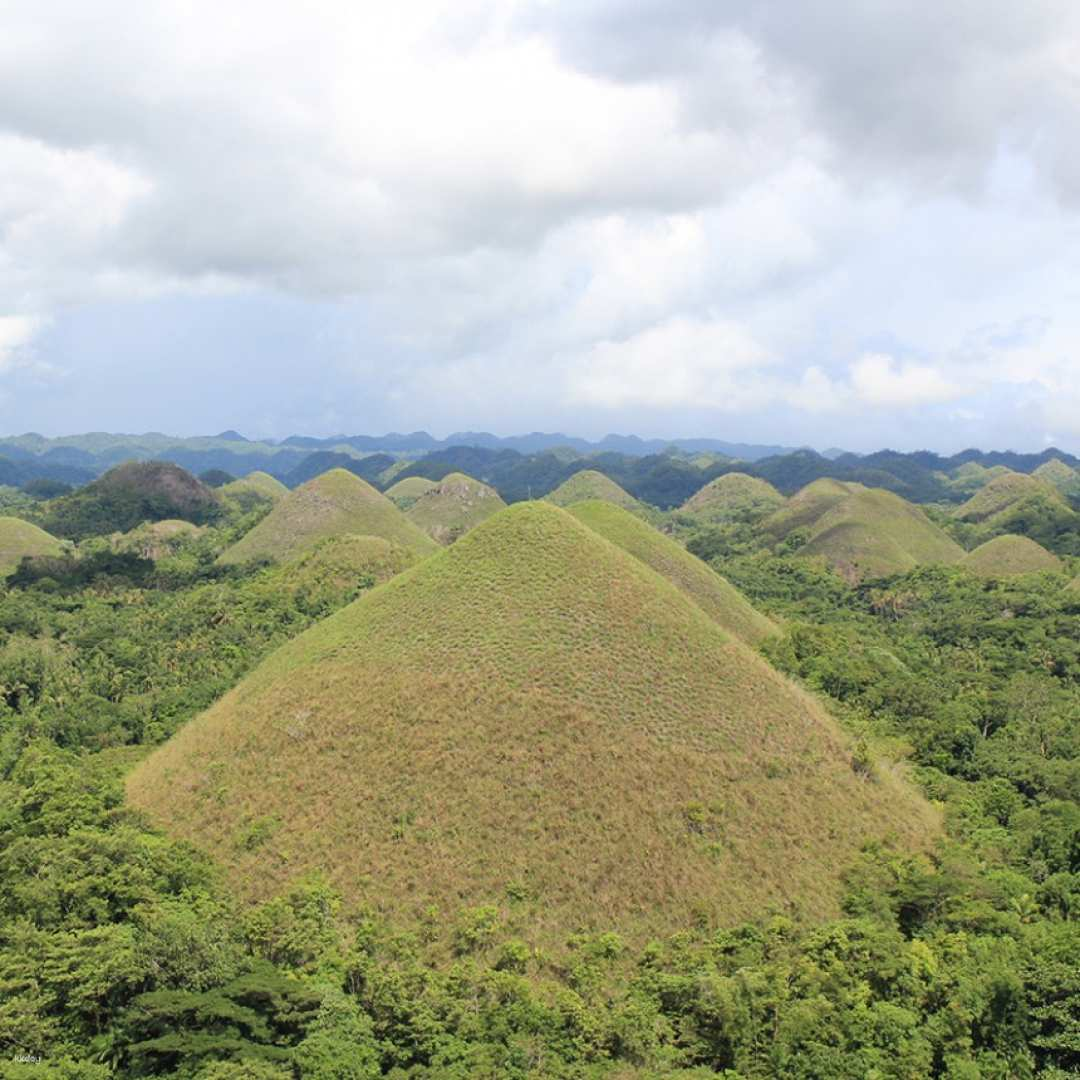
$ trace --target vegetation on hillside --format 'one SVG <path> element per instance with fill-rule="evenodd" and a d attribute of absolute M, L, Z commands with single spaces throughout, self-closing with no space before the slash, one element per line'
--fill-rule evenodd
<path fill-rule="evenodd" d="M 985 577 L 1004 577 L 1027 573 L 1045 572 L 1058 573 L 1064 568 L 1059 558 L 1032 540 L 1021 536 L 1001 535 L 980 545 L 963 558 L 961 565 L 971 573 Z"/>
<path fill-rule="evenodd" d="M 506 505 L 493 488 L 460 473 L 452 473 L 443 478 L 413 501 L 406 513 L 407 518 L 439 543 L 445 545 L 454 542 L 471 529 L 496 513 Z M 403 484 L 408 485 L 412 481 L 406 480 Z"/>
<path fill-rule="evenodd" d="M 14 571 L 24 558 L 49 555 L 58 556 L 64 551 L 61 542 L 37 526 L 27 521 L 12 517 L 0 517 L 0 577 Z"/>
<path fill-rule="evenodd" d="M 161 462 L 129 462 L 115 467 L 85 487 L 46 502 L 32 512 L 32 518 L 53 536 L 74 540 L 117 532 L 127 532 L 145 522 L 180 519 L 196 524 L 206 524 L 220 519 L 224 513 L 222 504 L 216 493 L 179 466 Z"/>
<path fill-rule="evenodd" d="M 102 1080 L 167 1076 L 198 1080 L 293 1080 L 392 1076 L 399 1080 L 680 1080 L 793 1077 L 797 1080 L 1023 1078 L 1061 1080 L 1080 1071 L 1080 764 L 1080 564 L 1066 553 L 1066 571 L 985 580 L 960 567 L 926 567 L 854 586 L 788 544 L 742 523 L 693 533 L 692 545 L 783 628 L 762 644 L 771 661 L 825 700 L 852 738 L 849 770 L 876 797 L 887 760 L 906 757 L 920 787 L 943 808 L 946 839 L 923 854 L 873 844 L 835 869 L 840 913 L 824 922 L 765 906 L 738 925 L 720 927 L 687 895 L 675 931 L 639 945 L 633 919 L 601 918 L 594 929 L 566 926 L 550 947 L 530 947 L 519 931 L 537 905 L 526 873 L 505 883 L 498 905 L 454 901 L 401 926 L 415 893 L 397 887 L 388 913 L 348 901 L 325 879 L 300 875 L 256 905 L 240 902 L 226 884 L 229 866 L 273 847 L 281 824 L 266 815 L 244 820 L 218 861 L 161 833 L 124 802 L 123 776 L 144 754 L 228 692 L 280 645 L 349 602 L 410 558 L 381 539 L 334 537 L 287 566 L 216 567 L 215 555 L 253 521 L 253 516 L 221 520 L 154 562 L 110 549 L 111 525 L 72 556 L 24 562 L 0 594 L 0 1072 L 14 1080 Z M 505 702 L 477 715 L 470 706 L 490 694 L 483 678 L 413 686 L 397 732 L 424 725 L 454 697 L 462 743 L 446 747 L 448 766 L 475 744 L 470 766 L 455 773 L 457 792 L 509 775 L 508 788 L 540 793 L 556 779 L 549 762 L 562 745 L 577 750 L 594 729 L 537 701 L 515 713 L 526 733 L 501 760 L 470 726 L 478 715 L 502 721 Z M 640 743 L 619 738 L 584 756 L 559 790 L 579 792 L 584 815 L 594 782 L 645 811 L 652 779 L 631 767 Z M 406 772 L 385 777 L 388 866 L 399 875 L 402 853 L 444 853 Z M 423 639 L 426 678 L 449 654 L 491 656 L 492 641 L 448 616 Z M 685 800 L 684 843 L 723 848 L 733 807 Z M 261 721 L 289 744 L 307 745 L 320 719 L 266 712 Z M 763 794 L 777 798 L 804 762 L 777 752 L 759 779 Z M 572 869 L 587 878 L 622 819 L 613 813 L 594 821 L 598 841 Z M 364 790 L 346 813 L 327 817 L 331 841 L 368 809 Z M 583 581 L 586 606 L 629 600 L 612 577 L 607 593 Z M 512 578 L 541 593 L 551 583 L 522 560 Z M 225 798 L 221 760 L 204 778 L 210 802 Z M 512 648 L 522 679 L 548 654 Z M 615 648 L 584 611 L 579 637 Z M 672 670 L 649 691 L 683 701 Z M 418 568 L 371 593 L 410 592 Z M 647 652 L 657 649 L 646 619 L 629 637 Z M 618 709 L 624 688 L 598 681 L 607 709 Z M 492 521 L 436 559 L 460 558 Z M 775 854 L 756 837 L 752 849 L 772 873 Z M 277 789 L 283 802 L 306 776 L 300 769 Z M 683 879 L 659 877 L 651 860 L 644 874 L 681 891 Z M 581 646 L 577 668 L 591 671 L 597 654 Z M 986 464 L 1030 468 L 1032 462 L 1003 456 Z"/>
<path fill-rule="evenodd" d="M 407 519 L 393 503 L 360 478 L 343 469 L 333 469 L 300 486 L 278 501 L 264 518 L 220 557 L 222 565 L 237 565 L 258 560 L 287 561 L 300 556 L 328 537 L 347 535 L 375 536 L 400 544 L 418 554 L 427 554 L 437 546 L 429 537 Z"/>
<path fill-rule="evenodd" d="M 732 472 L 719 477 L 704 486 L 682 505 L 681 511 L 707 524 L 722 524 L 732 522 L 753 522 L 778 510 L 785 502 L 784 497 L 768 482 L 742 473 Z"/>
<path fill-rule="evenodd" d="M 903 847 L 919 847 L 933 830 L 933 815 L 885 769 L 874 785 L 861 779 L 830 719 L 669 582 L 556 507 L 532 502 L 504 510 L 446 550 L 375 590 L 281 649 L 214 708 L 188 725 L 133 772 L 130 798 L 173 832 L 215 851 L 241 893 L 258 898 L 304 871 L 322 870 L 346 896 L 416 928 L 432 906 L 445 917 L 458 902 L 490 906 L 532 947 L 553 947 L 572 925 L 600 930 L 615 924 L 632 941 L 700 919 L 722 926 L 766 908 L 820 915 L 837 911 L 837 870 L 867 841 L 893 836 Z M 236 846 L 256 826 L 266 830 L 258 845 Z"/>
<path fill-rule="evenodd" d="M 577 472 L 545 496 L 546 500 L 560 507 L 569 507 L 576 503 L 591 500 L 602 500 L 632 512 L 640 512 L 642 508 L 640 503 L 616 483 L 603 474 L 593 469 L 586 469 Z"/>

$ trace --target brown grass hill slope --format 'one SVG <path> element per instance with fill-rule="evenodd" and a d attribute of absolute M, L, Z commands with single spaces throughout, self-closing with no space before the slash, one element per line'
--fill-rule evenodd
<path fill-rule="evenodd" d="M 861 485 L 843 482 L 829 478 L 820 478 L 807 485 L 794 494 L 783 506 L 762 521 L 761 528 L 766 534 L 776 539 L 782 539 L 799 529 L 811 527 L 829 510 L 857 490 L 861 489 Z"/>
<path fill-rule="evenodd" d="M 811 525 L 808 541 L 798 549 L 798 555 L 823 556 L 830 565 L 850 581 L 859 581 L 893 575 L 927 564 L 955 564 L 964 557 L 963 549 L 927 517 L 922 510 L 893 493 L 880 489 L 856 487 Z"/>
<path fill-rule="evenodd" d="M 1067 504 L 1058 489 L 1049 483 L 1030 475 L 1012 472 L 1005 475 L 997 476 L 979 490 L 956 510 L 955 515 L 959 520 L 978 524 L 988 522 L 1001 515 L 1014 510 L 1022 504 L 1033 500 L 1051 502 L 1068 510 Z"/>
<path fill-rule="evenodd" d="M 621 507 L 597 499 L 576 504 L 568 509 L 578 520 L 650 567 L 684 592 L 723 628 L 742 641 L 755 645 L 779 630 L 771 619 L 756 610 L 734 586 L 677 542 Z"/>
<path fill-rule="evenodd" d="M 430 554 L 437 547 L 432 540 L 408 520 L 393 503 L 363 480 L 344 469 L 333 469 L 300 486 L 278 501 L 270 513 L 218 558 L 222 564 L 238 564 L 259 560 L 286 562 L 303 554 L 328 537 L 347 535 L 376 536 L 400 544 L 418 555 Z"/>
<path fill-rule="evenodd" d="M 260 503 L 274 503 L 288 494 L 288 488 L 278 479 L 263 471 L 254 471 L 241 478 L 224 485 L 217 490 L 222 497 L 236 504 L 242 509 L 250 509 Z"/>
<path fill-rule="evenodd" d="M 644 512 L 644 506 L 619 485 L 604 474 L 595 470 L 587 469 L 575 473 L 546 496 L 544 500 L 564 508 L 579 502 L 598 499 L 612 503 L 634 513 Z"/>
<path fill-rule="evenodd" d="M 0 577 L 9 575 L 17 568 L 24 557 L 47 556 L 59 556 L 63 550 L 63 544 L 51 535 L 32 523 L 14 517 L 0 517 Z"/>
<path fill-rule="evenodd" d="M 680 510 L 708 524 L 722 524 L 730 522 L 753 522 L 779 510 L 786 502 L 784 496 L 766 481 L 741 473 L 727 473 L 711 481 L 687 500 Z"/>
<path fill-rule="evenodd" d="M 52 500 L 42 507 L 40 524 L 55 536 L 73 539 L 129 531 L 142 523 L 173 519 L 181 519 L 197 524 L 208 524 L 222 515 L 223 505 L 217 494 L 184 469 L 167 462 L 149 461 L 132 462 L 116 466 L 85 487 Z"/>
<path fill-rule="evenodd" d="M 451 473 L 418 498 L 406 513 L 407 518 L 442 545 L 453 543 L 468 531 L 505 507 L 505 503 L 494 489 L 462 473 Z"/>
<path fill-rule="evenodd" d="M 813 917 L 836 912 L 840 873 L 864 843 L 888 834 L 904 845 L 921 846 L 936 827 L 927 804 L 886 769 L 873 783 L 857 776 L 844 740 L 821 706 L 724 631 L 675 586 L 559 508 L 533 501 L 504 509 L 451 546 L 370 592 L 276 651 L 233 690 L 137 767 L 128 782 L 129 800 L 167 830 L 214 852 L 242 896 L 264 898 L 303 873 L 322 871 L 351 903 L 373 906 L 399 924 L 417 928 L 437 908 L 443 924 L 463 907 L 495 904 L 505 929 L 532 943 L 557 946 L 573 931 L 617 928 L 634 942 L 706 919 L 730 924 L 773 907 Z"/>
<path fill-rule="evenodd" d="M 383 493 L 403 511 L 407 511 L 419 498 L 437 486 L 438 482 L 425 477 L 413 476 L 397 481 Z"/>
<path fill-rule="evenodd" d="M 1028 573 L 1045 572 L 1058 572 L 1064 569 L 1064 565 L 1058 557 L 1027 537 L 1012 535 L 1002 535 L 987 541 L 966 555 L 960 565 L 980 577 L 993 578 L 1008 577 Z"/>

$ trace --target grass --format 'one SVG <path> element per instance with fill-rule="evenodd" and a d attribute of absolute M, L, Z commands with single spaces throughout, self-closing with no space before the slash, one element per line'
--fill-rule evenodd
<path fill-rule="evenodd" d="M 304 873 L 320 870 L 356 905 L 367 905 L 414 929 L 468 905 L 494 904 L 506 929 L 532 944 L 558 946 L 571 931 L 618 928 L 633 943 L 695 923 L 725 925 L 773 910 L 810 918 L 836 914 L 840 874 L 864 843 L 885 837 L 921 849 L 938 829 L 935 812 L 887 768 L 875 782 L 856 775 L 847 742 L 820 705 L 729 634 L 675 586 L 564 511 L 545 503 L 521 503 L 502 511 L 449 547 L 375 589 L 275 652 L 230 693 L 138 766 L 128 778 L 129 800 L 168 830 L 214 852 L 242 896 L 261 899 Z M 242 845 L 254 822 L 280 823 L 256 851 Z"/>
<path fill-rule="evenodd" d="M 428 554 L 436 548 L 434 542 L 404 516 L 394 504 L 365 481 L 344 469 L 331 470 L 300 486 L 279 500 L 269 514 L 235 544 L 226 550 L 218 560 L 224 564 L 238 564 L 260 559 L 283 562 L 299 557 L 327 537 L 353 534 L 375 536 L 397 543 L 419 555 Z"/>
<path fill-rule="evenodd" d="M 403 511 L 407 511 L 420 497 L 437 486 L 438 482 L 425 477 L 414 476 L 401 479 L 385 490 L 385 495 Z"/>
<path fill-rule="evenodd" d="M 227 498 L 240 498 L 241 500 L 252 497 L 275 502 L 289 493 L 288 488 L 278 479 L 263 471 L 253 471 L 245 476 L 224 485 L 218 489 L 220 494 Z"/>
<path fill-rule="evenodd" d="M 405 516 L 441 545 L 453 543 L 468 531 L 505 507 L 505 503 L 494 489 L 462 473 L 456 472 L 448 475 L 415 500 Z"/>
<path fill-rule="evenodd" d="M 14 517 L 0 517 L 0 576 L 6 576 L 16 569 L 23 558 L 29 556 L 57 556 L 63 552 L 63 544 L 50 534 L 32 523 Z"/>
<path fill-rule="evenodd" d="M 769 618 L 753 608 L 743 595 L 721 576 L 675 541 L 620 507 L 598 500 L 592 500 L 571 506 L 570 512 L 587 526 L 650 567 L 685 593 L 723 628 L 744 642 L 756 645 L 766 637 L 777 632 L 777 627 Z"/>
<path fill-rule="evenodd" d="M 1050 484 L 1065 495 L 1080 493 L 1080 473 L 1059 459 L 1054 458 L 1037 467 L 1031 475 L 1042 482 Z"/>
<path fill-rule="evenodd" d="M 762 523 L 762 530 L 780 540 L 798 529 L 812 526 L 830 509 L 862 486 L 846 483 L 829 478 L 820 478 L 805 486 L 789 499 L 786 504 L 768 517 Z"/>
<path fill-rule="evenodd" d="M 992 479 L 956 510 L 955 515 L 959 520 L 978 524 L 987 522 L 1000 515 L 1012 510 L 1022 503 L 1034 498 L 1048 499 L 1067 508 L 1065 501 L 1056 487 L 1034 476 L 1011 472 Z"/>
<path fill-rule="evenodd" d="M 734 521 L 750 521 L 759 519 L 777 511 L 785 502 L 784 496 L 765 480 L 737 472 L 723 475 L 711 481 L 692 496 L 682 507 L 682 512 L 689 514 L 708 524 L 721 524 Z"/>
<path fill-rule="evenodd" d="M 416 554 L 403 546 L 380 537 L 360 535 L 332 536 L 321 541 L 303 556 L 276 569 L 274 578 L 285 588 L 319 594 L 340 595 L 360 583 L 381 584 L 407 569 L 417 561 Z"/>
<path fill-rule="evenodd" d="M 576 472 L 544 498 L 558 507 L 567 507 L 578 502 L 598 499 L 615 504 L 635 513 L 643 511 L 643 505 L 609 477 L 595 470 L 588 469 Z"/>
<path fill-rule="evenodd" d="M 1026 537 L 1014 535 L 1002 535 L 984 543 L 966 555 L 960 565 L 981 577 L 994 578 L 1046 571 L 1059 572 L 1065 567 L 1058 557 L 1034 541 Z"/>
<path fill-rule="evenodd" d="M 168 519 L 156 522 L 147 522 L 126 533 L 117 535 L 112 541 L 112 548 L 119 552 L 130 552 L 142 558 L 156 560 L 174 553 L 185 540 L 198 536 L 203 532 L 203 528 L 181 519 Z"/>
<path fill-rule="evenodd" d="M 903 573 L 921 564 L 957 564 L 964 556 L 963 549 L 927 517 L 921 509 L 891 492 L 850 484 L 851 491 L 817 519 L 811 527 L 807 542 L 797 551 L 800 555 L 823 556 L 830 565 L 849 580 L 858 581 Z"/>

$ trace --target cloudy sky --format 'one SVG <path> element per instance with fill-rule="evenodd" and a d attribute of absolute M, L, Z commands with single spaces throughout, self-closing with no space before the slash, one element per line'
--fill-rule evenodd
<path fill-rule="evenodd" d="M 0 431 L 55 434 L 96 429 L 206 433 L 233 426 L 251 435 L 463 429 L 698 435 L 861 449 L 1080 446 L 1080 4 L 1070 0 L 404 0 L 394 3 L 167 0 L 0 0 Z"/>

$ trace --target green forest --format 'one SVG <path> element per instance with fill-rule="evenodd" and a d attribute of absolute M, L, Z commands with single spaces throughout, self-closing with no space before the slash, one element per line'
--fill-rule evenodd
<path fill-rule="evenodd" d="M 399 506 L 359 478 L 324 482 L 302 506 L 320 506 L 345 487 L 348 517 L 289 518 L 290 493 L 210 486 L 172 466 L 9 501 L 6 521 L 34 523 L 59 545 L 12 558 L 0 609 L 0 1076 L 27 1080 L 170 1076 L 202 1080 L 359 1080 L 363 1078 L 767 1078 L 1062 1080 L 1080 1073 L 1080 520 L 1071 487 L 954 467 L 934 482 L 950 494 L 923 508 L 849 478 L 828 491 L 776 492 L 758 470 L 682 507 L 705 483 L 732 472 L 716 469 L 664 500 L 640 484 L 622 504 L 604 536 L 554 502 L 472 512 L 475 490 L 462 483 L 445 525 L 433 520 L 447 484 Z M 408 630 L 406 703 L 419 715 L 445 706 L 435 695 L 476 694 L 476 718 L 488 703 L 472 685 L 424 681 L 450 654 L 433 630 L 459 618 L 426 598 L 495 590 L 530 612 L 570 586 L 589 591 L 576 618 L 639 629 L 604 716 L 636 718 L 651 688 L 631 688 L 632 672 L 677 639 L 754 675 L 733 724 L 753 744 L 763 698 L 789 679 L 835 727 L 854 801 L 884 805 L 899 784 L 927 809 L 924 841 L 883 834 L 851 850 L 824 918 L 790 902 L 763 902 L 756 917 L 724 918 L 725 845 L 754 834 L 729 804 L 687 800 L 680 825 L 689 852 L 717 852 L 716 905 L 679 895 L 680 923 L 655 934 L 598 915 L 532 934 L 528 875 L 487 897 L 463 887 L 459 905 L 367 902 L 298 849 L 275 856 L 272 886 L 235 882 L 231 865 L 268 866 L 287 813 L 235 817 L 226 848 L 183 838 L 127 795 L 128 776 L 241 683 L 258 689 L 284 663 L 298 684 L 311 657 L 368 647 L 389 678 Z M 541 668 L 565 681 L 614 661 L 559 626 L 522 638 L 534 652 L 511 668 L 500 652 L 499 625 L 457 620 L 476 672 L 510 672 L 493 721 L 531 691 L 530 708 L 564 707 Z M 771 749 L 746 806 L 781 804 L 813 762 L 795 750 Z M 705 567 L 757 609 L 753 636 L 723 622 L 727 593 L 702 600 Z M 226 815 L 239 787 L 209 764 L 203 803 Z M 422 809 L 396 817 L 388 850 L 415 851 Z M 653 599 L 679 616 L 664 639 L 637 620 Z M 256 528 L 271 539 L 249 561 L 225 554 Z M 809 802 L 794 809 L 810 831 L 834 829 Z M 569 876 L 595 856 L 566 841 Z M 380 481 L 445 472 L 419 462 Z M 999 537 L 1011 538 L 1000 557 L 968 558 Z M 330 667 L 318 693 L 346 694 Z M 530 545 L 549 545 L 562 561 L 542 562 Z M 601 647 L 628 649 L 620 628 Z M 392 622 L 409 602 L 417 622 Z M 177 519 L 191 528 L 152 531 Z"/>

